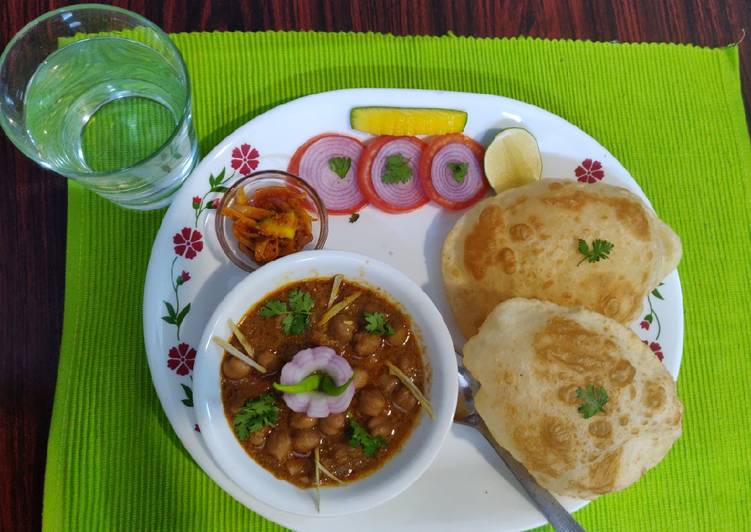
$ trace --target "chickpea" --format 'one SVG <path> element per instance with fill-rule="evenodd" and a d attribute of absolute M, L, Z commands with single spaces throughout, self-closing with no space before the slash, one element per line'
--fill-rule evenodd
<path fill-rule="evenodd" d="M 256 447 L 261 447 L 263 446 L 270 431 L 268 428 L 264 428 L 252 433 L 251 433 L 247 441 L 252 445 Z"/>
<path fill-rule="evenodd" d="M 363 357 L 374 355 L 379 352 L 382 346 L 382 339 L 380 336 L 365 332 L 360 332 L 355 335 L 355 344 L 354 349 L 358 356 Z"/>
<path fill-rule="evenodd" d="M 399 408 L 405 411 L 408 411 L 415 407 L 417 403 L 417 401 L 412 393 L 405 386 L 401 386 L 399 390 L 395 393 L 392 400 L 395 405 Z"/>
<path fill-rule="evenodd" d="M 317 423 L 317 419 L 313 418 L 301 413 L 292 413 L 290 420 L 290 426 L 295 429 L 305 429 L 314 427 Z"/>
<path fill-rule="evenodd" d="M 356 367 L 353 371 L 353 383 L 356 389 L 360 389 L 367 385 L 369 378 L 368 373 L 365 369 Z"/>
<path fill-rule="evenodd" d="M 257 362 L 266 369 L 267 373 L 274 373 L 280 369 L 282 365 L 282 361 L 280 356 L 272 350 L 263 350 L 257 357 Z"/>
<path fill-rule="evenodd" d="M 351 461 L 356 455 L 357 452 L 355 448 L 345 444 L 337 444 L 333 453 L 333 460 L 334 466 L 338 469 L 342 469 L 344 470 L 349 469 L 349 465 Z"/>
<path fill-rule="evenodd" d="M 280 427 L 273 431 L 269 439 L 268 440 L 265 448 L 268 453 L 278 461 L 284 463 L 287 459 L 292 449 L 292 441 L 288 429 L 285 427 Z"/>
<path fill-rule="evenodd" d="M 376 437 L 391 438 L 393 431 L 393 426 L 391 418 L 387 414 L 382 414 L 368 420 L 367 427 L 372 436 Z"/>
<path fill-rule="evenodd" d="M 417 373 L 417 366 L 414 358 L 412 354 L 408 353 L 404 353 L 400 355 L 397 361 L 397 366 L 407 375 L 414 378 Z"/>
<path fill-rule="evenodd" d="M 340 466 L 345 464 L 349 458 L 349 454 L 347 450 L 344 446 L 340 446 L 335 449 L 334 455 L 334 460 L 335 464 Z"/>
<path fill-rule="evenodd" d="M 391 423 L 392 422 L 388 421 L 375 426 L 370 430 L 371 436 L 377 437 L 390 438 L 393 432 L 393 428 Z"/>
<path fill-rule="evenodd" d="M 238 380 L 247 377 L 250 372 L 251 368 L 250 366 L 241 360 L 233 356 L 225 357 L 225 358 L 222 364 L 222 371 L 227 378 L 234 380 Z"/>
<path fill-rule="evenodd" d="M 356 328 L 356 321 L 347 315 L 339 314 L 334 316 L 329 323 L 329 331 L 332 337 L 340 342 L 345 343 L 350 341 Z"/>
<path fill-rule="evenodd" d="M 389 345 L 394 346 L 403 346 L 408 340 L 410 335 L 409 330 L 404 324 L 400 324 L 394 328 L 394 334 L 387 337 L 386 340 Z"/>
<path fill-rule="evenodd" d="M 248 398 L 243 394 L 237 390 L 232 390 L 226 400 L 227 409 L 232 416 L 241 410 Z"/>
<path fill-rule="evenodd" d="M 308 453 L 317 447 L 321 442 L 321 435 L 316 429 L 303 429 L 295 432 L 292 438 L 292 446 L 295 451 L 302 454 Z"/>
<path fill-rule="evenodd" d="M 328 417 L 321 419 L 320 425 L 320 429 L 325 435 L 332 436 L 339 434 L 344 428 L 346 420 L 346 416 L 343 412 L 338 414 L 330 414 Z"/>
<path fill-rule="evenodd" d="M 359 392 L 358 405 L 360 411 L 366 415 L 371 416 L 376 416 L 382 412 L 386 405 L 386 400 L 383 394 L 379 389 L 372 387 L 368 387 Z"/>
<path fill-rule="evenodd" d="M 287 461 L 285 465 L 288 473 L 292 477 L 300 475 L 305 470 L 309 460 L 301 458 L 294 458 Z"/>
<path fill-rule="evenodd" d="M 380 414 L 374 417 L 373 417 L 368 421 L 366 425 L 368 430 L 372 433 L 373 430 L 378 426 L 389 422 L 389 416 L 385 414 Z"/>
<path fill-rule="evenodd" d="M 393 391 L 399 384 L 398 378 L 388 373 L 383 373 L 379 378 L 377 382 L 378 387 L 383 391 L 386 396 L 390 395 Z"/>

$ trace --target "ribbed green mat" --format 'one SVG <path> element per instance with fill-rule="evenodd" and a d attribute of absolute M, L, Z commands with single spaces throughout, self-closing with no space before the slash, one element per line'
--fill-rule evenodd
<path fill-rule="evenodd" d="M 686 406 L 684 434 L 665 461 L 632 488 L 601 498 L 575 515 L 589 530 L 748 530 L 751 513 L 751 325 L 751 149 L 742 105 L 736 48 L 710 49 L 673 45 L 638 45 L 520 39 L 486 40 L 452 37 L 397 37 L 368 34 L 271 33 L 175 34 L 193 77 L 195 119 L 203 154 L 240 124 L 275 105 L 306 94 L 346 87 L 414 87 L 490 93 L 513 97 L 549 109 L 581 127 L 610 149 L 637 179 L 662 217 L 682 235 L 686 253 L 680 267 L 686 307 L 686 338 L 678 391 Z M 184 451 L 162 411 L 152 386 L 144 351 L 141 319 L 144 276 L 150 249 L 163 213 L 125 212 L 74 185 L 69 190 L 65 318 L 57 390 L 49 442 L 44 511 L 45 531 L 77 530 L 271 530 L 277 527 L 252 513 L 216 487 Z"/>

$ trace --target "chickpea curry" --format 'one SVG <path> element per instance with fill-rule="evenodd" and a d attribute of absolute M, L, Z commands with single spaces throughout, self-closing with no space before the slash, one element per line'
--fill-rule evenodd
<path fill-rule="evenodd" d="M 429 369 L 424 365 L 421 346 L 413 331 L 409 316 L 377 290 L 337 277 L 309 279 L 284 286 L 253 306 L 234 329 L 235 333 L 226 348 L 222 364 L 222 398 L 225 412 L 238 440 L 253 459 L 277 477 L 303 488 L 340 484 L 355 480 L 375 471 L 396 453 L 410 435 L 423 408 L 432 416 L 432 411 L 425 397 Z"/>

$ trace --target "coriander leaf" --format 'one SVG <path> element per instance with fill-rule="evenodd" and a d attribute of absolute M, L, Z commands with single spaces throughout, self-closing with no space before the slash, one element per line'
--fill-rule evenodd
<path fill-rule="evenodd" d="M 307 314 L 289 314 L 290 319 L 286 328 L 284 332 L 289 335 L 297 335 L 302 333 L 308 328 L 309 324 L 309 318 Z M 285 315 L 285 320 L 287 317 Z"/>
<path fill-rule="evenodd" d="M 584 388 L 578 387 L 576 390 L 576 396 L 584 402 L 578 409 L 585 419 L 589 418 L 601 411 L 604 411 L 604 406 L 608 401 L 609 399 L 605 389 L 601 387 L 596 387 L 591 383 Z"/>
<path fill-rule="evenodd" d="M 412 170 L 407 159 L 401 154 L 394 154 L 386 157 L 386 162 L 384 170 L 381 176 L 382 181 L 387 184 L 407 183 L 412 176 Z"/>
<path fill-rule="evenodd" d="M 328 162 L 329 168 L 337 175 L 342 179 L 345 177 L 351 166 L 352 160 L 348 157 L 332 157 Z"/>
<path fill-rule="evenodd" d="M 454 180 L 458 183 L 462 183 L 466 176 L 468 168 L 468 163 L 464 162 L 463 163 L 455 162 L 448 162 L 447 165 L 451 173 Z"/>
<path fill-rule="evenodd" d="M 360 214 L 358 213 L 354 213 L 350 215 L 349 219 L 349 223 L 354 223 L 360 218 Z"/>
<path fill-rule="evenodd" d="M 381 436 L 374 437 L 369 434 L 362 425 L 353 419 L 349 419 L 349 426 L 350 431 L 349 442 L 352 447 L 360 446 L 367 457 L 372 457 L 375 455 L 379 448 L 386 444 L 386 440 Z"/>
<path fill-rule="evenodd" d="M 288 335 L 296 335 L 305 331 L 309 325 L 309 316 L 314 306 L 315 302 L 309 293 L 299 289 L 293 289 L 288 294 L 286 303 L 282 301 L 274 299 L 267 302 L 259 311 L 259 315 L 268 318 L 278 316 L 282 316 L 281 324 L 283 332 Z"/>
<path fill-rule="evenodd" d="M 314 300 L 308 292 L 298 289 L 294 289 L 289 292 L 288 299 L 289 305 L 293 313 L 310 313 L 314 305 Z"/>
<path fill-rule="evenodd" d="M 586 260 L 591 263 L 595 263 L 605 259 L 610 259 L 609 254 L 614 247 L 614 244 L 608 241 L 597 239 L 593 240 L 591 251 L 587 242 L 579 238 L 578 243 L 578 250 L 584 257 L 577 264 L 577 266 Z"/>
<path fill-rule="evenodd" d="M 292 325 L 294 318 L 293 314 L 288 313 L 283 316 L 281 323 L 282 327 L 284 333 L 288 335 L 292 334 Z"/>
<path fill-rule="evenodd" d="M 395 332 L 392 326 L 387 322 L 384 314 L 380 312 L 363 313 L 366 324 L 365 331 L 382 336 L 391 336 Z"/>
<path fill-rule="evenodd" d="M 268 394 L 264 394 L 255 399 L 246 401 L 245 405 L 233 416 L 233 424 L 236 435 L 241 440 L 245 440 L 253 433 L 267 426 L 274 426 L 278 421 L 279 410 L 273 397 Z"/>
<path fill-rule="evenodd" d="M 272 299 L 267 302 L 259 311 L 259 315 L 267 318 L 282 315 L 288 312 L 287 305 L 285 302 L 276 299 Z"/>
<path fill-rule="evenodd" d="M 579 252 L 585 255 L 589 254 L 589 247 L 585 240 L 579 238 L 578 243 L 578 248 Z"/>

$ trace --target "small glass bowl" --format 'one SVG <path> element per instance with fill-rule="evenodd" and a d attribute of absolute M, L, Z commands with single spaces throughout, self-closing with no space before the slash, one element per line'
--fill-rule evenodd
<path fill-rule="evenodd" d="M 223 208 L 234 204 L 238 190 L 242 187 L 249 198 L 258 190 L 269 187 L 284 187 L 302 193 L 306 199 L 306 206 L 313 217 L 312 226 L 313 239 L 300 250 L 322 249 L 327 237 L 328 229 L 327 210 L 317 194 L 306 182 L 294 175 L 280 170 L 263 170 L 248 175 L 237 181 L 223 196 L 220 204 L 216 211 L 215 228 L 218 239 L 224 252 L 231 262 L 246 271 L 253 272 L 261 266 L 240 250 L 239 245 L 232 231 L 231 227 L 233 220 L 222 214 Z"/>

